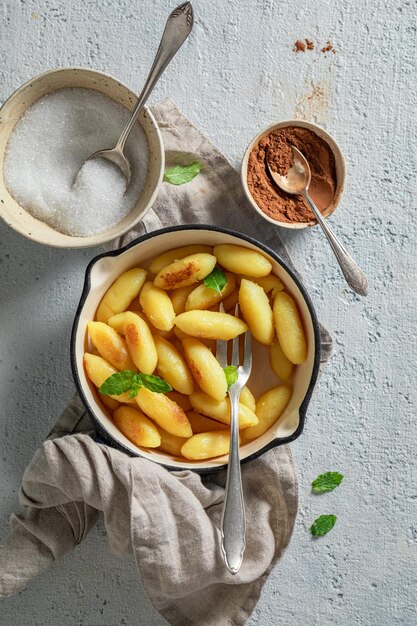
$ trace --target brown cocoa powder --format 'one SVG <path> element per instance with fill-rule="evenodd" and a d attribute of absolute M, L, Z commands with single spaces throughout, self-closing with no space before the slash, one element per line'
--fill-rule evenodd
<path fill-rule="evenodd" d="M 332 51 L 333 54 L 337 53 L 330 41 L 327 41 L 326 45 L 321 49 L 322 54 L 323 53 L 326 53 Z"/>
<path fill-rule="evenodd" d="M 296 52 L 304 52 L 306 49 L 306 45 L 303 41 L 299 40 L 298 40 L 294 43 L 294 48 L 292 49 Z"/>
<path fill-rule="evenodd" d="M 300 40 L 299 39 L 295 41 L 293 49 L 294 52 L 304 52 L 307 50 L 313 50 L 314 48 L 314 44 L 311 39 L 307 38 L 306 37 L 304 41 Z"/>
<path fill-rule="evenodd" d="M 308 38 L 303 39 L 305 40 L 299 40 L 301 39 L 296 40 L 293 47 L 293 51 L 297 53 L 300 52 L 305 52 L 308 50 L 314 50 L 314 44 L 312 40 Z M 334 54 L 336 54 L 336 51 L 333 45 L 330 41 L 327 41 L 326 45 L 320 49 L 322 53 L 326 53 L 331 51 Z"/>
<path fill-rule="evenodd" d="M 327 208 L 333 200 L 337 184 L 335 160 L 332 150 L 326 142 L 310 129 L 300 127 L 290 126 L 273 131 L 261 138 L 251 151 L 248 161 L 247 176 L 248 188 L 255 202 L 264 213 L 273 219 L 283 222 L 306 222 L 315 221 L 314 214 L 301 196 L 291 195 L 285 193 L 274 183 L 268 171 L 266 163 L 267 157 L 273 171 L 285 176 L 293 163 L 292 145 L 298 148 L 304 155 L 309 163 L 311 171 L 310 195 L 321 212 Z"/>

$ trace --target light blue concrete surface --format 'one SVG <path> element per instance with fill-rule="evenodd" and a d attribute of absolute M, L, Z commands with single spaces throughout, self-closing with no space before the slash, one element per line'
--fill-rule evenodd
<path fill-rule="evenodd" d="M 283 235 L 312 296 L 320 316 L 335 338 L 336 350 L 312 403 L 305 433 L 292 447 L 300 469 L 300 512 L 292 544 L 269 579 L 249 625 L 310 626 L 412 626 L 416 624 L 417 475 L 416 468 L 416 255 L 415 200 L 417 83 L 416 78 L 416 3 L 403 0 L 312 0 L 194 1 L 196 24 L 191 39 L 162 80 L 151 100 L 170 96 L 237 166 L 251 137 L 269 123 L 296 116 L 318 122 L 335 135 L 346 156 L 349 175 L 345 195 L 332 223 L 370 277 L 370 297 L 361 300 L 346 289 L 327 245 L 318 230 Z M 62 251 L 34 245 L 0 224 L 0 539 L 7 534 L 9 514 L 17 507 L 17 493 L 23 469 L 74 391 L 69 364 L 69 335 L 87 261 L 100 250 Z M 174 4 L 157 0 L 100 0 L 3 0 L 0 4 L 0 99 L 4 100 L 19 85 L 41 71 L 57 66 L 80 65 L 110 72 L 138 91 L 150 65 L 165 17 Z M 80 548 L 18 595 L 0 602 L 1 626 L 74 626 L 159 625 L 165 622 L 155 613 L 139 587 L 133 562 L 120 560 L 110 555 L 101 523 Z M 341 488 L 325 497 L 311 497 L 308 486 L 319 471 L 338 470 L 347 476 Z M 339 520 L 332 534 L 313 542 L 307 529 L 318 513 L 337 513 Z M 317 44 L 314 51 L 296 54 L 291 50 L 295 39 L 309 37 Z M 337 53 L 324 55 L 318 50 L 330 39 Z"/>

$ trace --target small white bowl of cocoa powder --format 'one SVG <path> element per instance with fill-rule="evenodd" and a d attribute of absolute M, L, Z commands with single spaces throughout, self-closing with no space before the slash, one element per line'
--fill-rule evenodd
<path fill-rule="evenodd" d="M 248 199 L 257 212 L 269 222 L 287 228 L 298 229 L 315 225 L 317 222 L 310 208 L 300 196 L 287 194 L 277 187 L 269 174 L 266 161 L 272 162 L 273 170 L 285 176 L 292 164 L 292 144 L 303 153 L 310 165 L 311 173 L 310 194 L 323 216 L 327 217 L 335 211 L 344 189 L 346 173 L 344 157 L 338 145 L 328 133 L 318 126 L 309 122 L 300 120 L 287 120 L 270 126 L 257 135 L 248 146 L 243 159 L 241 172 L 243 187 Z"/>

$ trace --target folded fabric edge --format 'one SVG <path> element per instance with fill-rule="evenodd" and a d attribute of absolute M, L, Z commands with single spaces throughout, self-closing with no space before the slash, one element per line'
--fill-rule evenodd
<path fill-rule="evenodd" d="M 48 569 L 55 560 L 51 550 L 40 540 L 23 526 L 17 524 L 0 546 L 0 597 L 7 597 L 15 594 L 24 588 L 31 579 L 46 569 Z"/>

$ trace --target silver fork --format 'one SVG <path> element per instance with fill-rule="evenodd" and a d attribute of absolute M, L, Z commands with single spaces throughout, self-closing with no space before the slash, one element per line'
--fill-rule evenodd
<path fill-rule="evenodd" d="M 227 341 L 220 340 L 216 342 L 216 357 L 221 366 L 234 365 L 237 369 L 238 379 L 228 390 L 230 401 L 230 444 L 225 493 L 221 524 L 221 544 L 222 554 L 227 567 L 232 574 L 236 574 L 241 566 L 246 543 L 245 539 L 246 525 L 241 475 L 239 448 L 239 427 L 238 418 L 240 394 L 250 375 L 252 364 L 251 334 L 248 330 L 244 336 L 244 353 L 243 364 L 240 366 L 239 347 L 239 336 L 232 340 L 232 356 L 230 364 L 228 360 Z M 234 314 L 239 317 L 240 309 L 237 303 Z M 224 312 L 224 304 L 220 303 L 220 312 Z"/>

